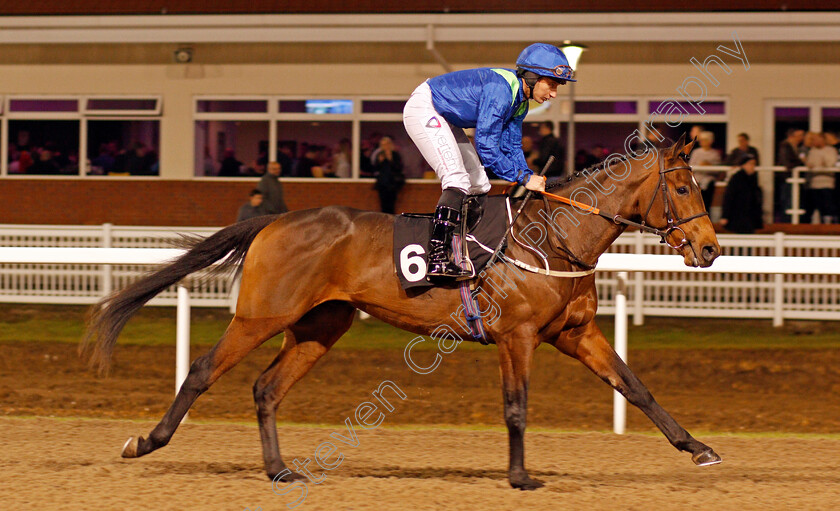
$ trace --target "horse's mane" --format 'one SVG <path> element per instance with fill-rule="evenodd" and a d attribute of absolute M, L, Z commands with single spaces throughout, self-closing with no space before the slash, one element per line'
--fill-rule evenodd
<path fill-rule="evenodd" d="M 591 174 L 597 171 L 602 170 L 606 167 L 608 160 L 604 160 L 579 171 L 576 171 L 567 177 L 565 178 L 560 177 L 554 178 L 549 178 L 546 183 L 546 190 L 561 188 L 579 180 L 581 178 L 586 174 Z M 611 165 L 612 163 L 623 162 L 629 159 L 631 155 L 625 154 L 615 158 L 609 159 Z M 648 153 L 647 146 L 644 152 L 635 154 L 637 156 Z"/>

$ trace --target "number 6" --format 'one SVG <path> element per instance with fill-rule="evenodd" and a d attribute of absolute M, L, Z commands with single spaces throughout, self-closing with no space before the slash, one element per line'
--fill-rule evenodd
<path fill-rule="evenodd" d="M 427 269 L 426 263 L 420 255 L 425 254 L 425 250 L 420 244 L 412 244 L 403 248 L 400 254 L 400 262 L 401 270 L 406 280 L 410 282 L 415 282 L 419 281 L 425 277 Z M 416 271 L 412 271 L 412 267 L 416 267 Z"/>

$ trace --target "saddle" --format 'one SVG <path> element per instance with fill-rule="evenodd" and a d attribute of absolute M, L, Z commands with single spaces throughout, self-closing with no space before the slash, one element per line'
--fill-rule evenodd
<path fill-rule="evenodd" d="M 495 248 L 506 232 L 508 224 L 507 209 L 507 196 L 503 195 L 487 196 L 468 196 L 462 207 L 462 220 L 460 228 L 453 237 L 453 254 L 456 263 L 472 270 L 473 276 L 477 275 L 488 262 Z M 426 280 L 426 270 L 428 263 L 427 249 L 433 226 L 433 214 L 406 213 L 395 217 L 394 234 L 394 261 L 396 271 L 403 289 L 430 287 L 434 285 Z"/>

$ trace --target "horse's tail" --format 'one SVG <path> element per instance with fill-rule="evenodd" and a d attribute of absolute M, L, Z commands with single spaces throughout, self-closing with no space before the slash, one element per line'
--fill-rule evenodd
<path fill-rule="evenodd" d="M 114 346 L 121 331 L 129 319 L 147 302 L 168 287 L 176 283 L 189 274 L 208 267 L 218 261 L 223 260 L 214 271 L 223 272 L 241 264 L 249 247 L 258 233 L 275 220 L 277 216 L 260 216 L 225 228 L 206 238 L 198 237 L 185 237 L 180 244 L 189 251 L 166 266 L 144 277 L 122 290 L 109 295 L 93 306 L 88 314 L 85 334 L 80 349 L 80 355 L 90 355 L 89 362 L 91 367 L 98 367 L 100 374 L 108 371 Z"/>

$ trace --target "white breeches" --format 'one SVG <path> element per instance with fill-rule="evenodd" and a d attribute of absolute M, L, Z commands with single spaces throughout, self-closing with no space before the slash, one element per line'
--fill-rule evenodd
<path fill-rule="evenodd" d="M 449 124 L 434 108 L 429 85 L 425 82 L 416 88 L 405 105 L 403 118 L 406 131 L 419 150 L 441 181 L 443 189 L 456 188 L 470 195 L 486 193 L 490 190 L 490 183 L 474 147 L 461 128 Z"/>

